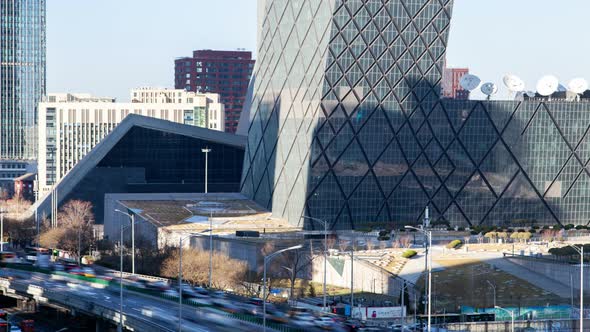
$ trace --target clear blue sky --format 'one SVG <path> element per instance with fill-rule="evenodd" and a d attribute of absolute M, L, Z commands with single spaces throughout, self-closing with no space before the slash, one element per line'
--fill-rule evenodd
<path fill-rule="evenodd" d="M 140 86 L 173 87 L 173 62 L 176 57 L 187 56 L 195 49 L 229 49 L 244 48 L 254 51 L 256 39 L 256 0 L 58 0 L 48 0 L 47 28 L 48 72 L 48 92 L 75 91 L 116 97 L 120 100 L 128 100 L 128 89 Z M 565 85 L 573 77 L 580 76 L 590 79 L 590 68 L 587 55 L 590 51 L 585 26 L 590 18 L 590 0 L 455 0 L 455 5 L 447 59 L 450 66 L 467 66 L 485 81 L 497 82 L 500 86 L 503 74 L 509 72 L 521 76 L 529 89 L 533 89 L 538 78 L 546 74 L 556 74 Z M 505 96 L 505 91 L 500 90 L 499 96 Z"/>

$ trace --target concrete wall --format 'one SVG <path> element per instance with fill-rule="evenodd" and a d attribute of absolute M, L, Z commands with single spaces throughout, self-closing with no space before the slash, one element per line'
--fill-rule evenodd
<path fill-rule="evenodd" d="M 353 269 L 354 282 L 353 287 L 356 292 L 360 291 L 385 294 L 399 298 L 404 283 L 403 279 L 396 276 L 389 272 L 363 260 L 355 258 Z M 347 288 L 351 288 L 351 261 L 349 255 L 337 255 L 333 256 L 328 256 L 327 273 L 327 284 Z M 324 260 L 322 255 L 313 260 L 313 268 L 312 279 L 314 282 L 323 283 L 324 271 Z M 414 294 L 413 285 L 406 281 L 405 284 L 410 295 L 410 299 L 413 301 Z"/>
<path fill-rule="evenodd" d="M 572 278 L 574 288 L 579 290 L 580 280 L 580 269 L 579 265 L 573 265 L 565 263 L 553 262 L 549 261 L 549 260 L 523 256 L 507 256 L 506 259 L 527 269 L 542 275 L 553 280 L 569 287 L 570 287 L 570 278 Z M 590 267 L 585 264 L 584 271 L 584 289 L 586 294 L 590 293 L 590 278 L 588 278 L 590 271 Z"/>

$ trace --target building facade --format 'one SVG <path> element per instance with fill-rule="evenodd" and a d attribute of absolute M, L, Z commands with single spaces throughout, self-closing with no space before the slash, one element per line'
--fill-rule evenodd
<path fill-rule="evenodd" d="M 232 133 L 236 131 L 255 61 L 252 57 L 252 53 L 247 51 L 232 51 L 198 50 L 193 52 L 193 56 L 175 59 L 175 88 L 189 91 L 205 93 L 206 92 L 221 94 L 221 101 L 225 106 L 225 130 Z"/>
<path fill-rule="evenodd" d="M 443 0 L 389 1 L 367 0 L 300 1 L 260 0 L 258 60 L 255 68 L 249 112 L 248 142 L 242 180 L 242 192 L 292 224 L 301 224 L 304 215 L 328 220 L 334 229 L 395 226 L 420 223 L 426 206 L 430 207 L 430 219 L 460 226 L 486 224 L 587 224 L 590 220 L 590 172 L 587 168 L 590 158 L 590 103 L 559 100 L 530 99 L 523 101 L 473 101 L 441 98 L 441 83 L 453 1 Z M 306 229 L 318 226 L 305 223 Z"/>
<path fill-rule="evenodd" d="M 39 153 L 38 166 L 40 190 L 45 192 L 71 169 L 95 146 L 106 136 L 129 114 L 136 114 L 219 131 L 224 130 L 224 106 L 220 102 L 218 94 L 209 93 L 201 94 L 179 90 L 143 88 L 131 90 L 131 103 L 117 103 L 114 99 L 96 97 L 86 94 L 50 94 L 39 105 Z"/>
<path fill-rule="evenodd" d="M 0 169 L 4 163 L 14 163 L 14 161 L 33 160 L 37 158 L 37 105 L 45 93 L 46 43 L 46 0 L 0 0 Z M 25 173 L 19 173 L 16 177 Z"/>
<path fill-rule="evenodd" d="M 449 98 L 466 100 L 469 99 L 470 92 L 466 90 L 461 87 L 460 82 L 461 78 L 465 75 L 470 73 L 468 68 L 449 68 L 445 68 L 443 73 L 442 88 L 442 96 L 445 98 Z"/>

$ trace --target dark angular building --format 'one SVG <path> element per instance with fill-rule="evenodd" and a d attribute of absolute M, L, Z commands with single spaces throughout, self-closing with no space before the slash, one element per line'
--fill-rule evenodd
<path fill-rule="evenodd" d="M 425 206 L 430 206 L 431 219 L 461 226 L 510 223 L 565 224 L 587 224 L 590 220 L 590 103 L 535 99 L 524 101 L 478 101 L 441 99 L 441 83 L 453 0 L 368 0 L 302 1 L 260 0 L 258 60 L 252 82 L 249 112 L 248 137 L 241 188 L 243 193 L 294 224 L 301 224 L 303 215 L 329 220 L 332 229 L 339 229 L 420 223 Z M 305 223 L 308 229 L 317 226 Z"/>
<path fill-rule="evenodd" d="M 225 104 L 225 131 L 235 134 L 255 62 L 252 58 L 252 53 L 245 51 L 232 51 L 198 50 L 193 52 L 193 57 L 180 58 L 175 60 L 175 88 L 204 93 L 209 92 L 221 94 L 221 102 Z"/>

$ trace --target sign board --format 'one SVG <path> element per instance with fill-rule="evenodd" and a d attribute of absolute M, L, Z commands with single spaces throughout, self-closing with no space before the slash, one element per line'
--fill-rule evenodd
<path fill-rule="evenodd" d="M 397 306 L 395 307 L 362 307 L 354 308 L 353 311 L 352 317 L 363 320 L 378 319 L 385 319 L 398 318 L 406 315 L 406 307 Z"/>

